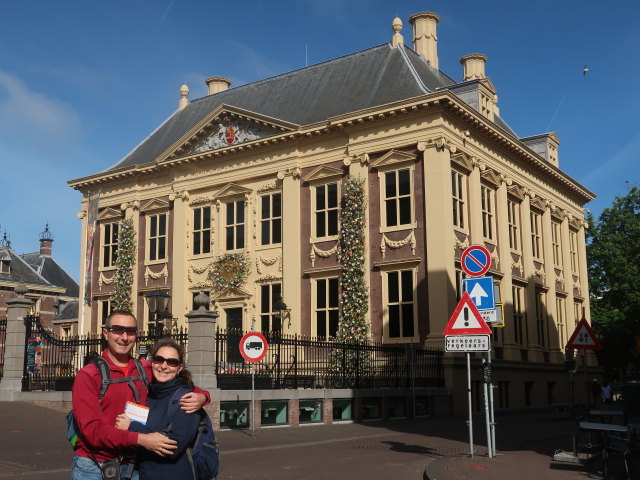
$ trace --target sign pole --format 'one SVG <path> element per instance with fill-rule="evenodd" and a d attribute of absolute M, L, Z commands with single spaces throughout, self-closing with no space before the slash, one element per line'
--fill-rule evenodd
<path fill-rule="evenodd" d="M 467 362 L 467 381 L 468 403 L 468 421 L 469 433 L 470 455 L 473 459 L 474 456 L 473 430 L 472 407 L 472 400 L 471 377 L 471 369 L 470 352 L 466 352 Z"/>
<path fill-rule="evenodd" d="M 251 405 L 252 405 L 251 409 L 252 413 L 251 418 L 251 429 L 253 434 L 255 431 L 255 399 L 255 370 L 254 365 L 252 362 L 250 366 L 251 370 L 251 382 L 252 386 L 251 395 Z"/>
<path fill-rule="evenodd" d="M 487 352 L 489 375 L 488 386 L 489 394 L 490 416 L 491 439 L 492 445 L 492 450 L 495 457 L 496 454 L 495 428 L 495 420 L 494 403 L 493 388 L 491 370 L 492 357 L 491 356 L 491 349 Z"/>
<path fill-rule="evenodd" d="M 486 423 L 487 445 L 487 453 L 489 458 L 493 458 L 493 452 L 491 438 L 491 432 L 489 408 L 488 380 L 489 369 L 488 364 L 485 359 L 482 366 L 484 377 L 484 396 L 485 418 Z"/>

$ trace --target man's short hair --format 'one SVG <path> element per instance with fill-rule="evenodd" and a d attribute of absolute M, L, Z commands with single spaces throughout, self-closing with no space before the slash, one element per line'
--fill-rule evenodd
<path fill-rule="evenodd" d="M 131 312 L 124 310 L 113 310 L 107 317 L 104 324 L 103 328 L 106 328 L 110 326 L 112 317 L 119 315 L 122 316 L 128 316 L 133 318 L 136 322 L 137 324 L 137 320 L 135 316 Z"/>

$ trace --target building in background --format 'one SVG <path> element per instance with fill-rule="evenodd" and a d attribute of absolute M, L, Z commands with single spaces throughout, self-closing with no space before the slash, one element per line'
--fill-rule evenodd
<path fill-rule="evenodd" d="M 4 315 L 7 308 L 7 301 L 17 296 L 13 289 L 22 282 L 28 289 L 26 296 L 34 302 L 34 313 L 38 313 L 44 325 L 50 327 L 53 331 L 62 336 L 77 334 L 77 321 L 79 285 L 60 265 L 52 256 L 52 246 L 54 239 L 47 224 L 44 231 L 40 235 L 40 248 L 38 252 L 17 255 L 12 249 L 9 238 L 6 232 L 0 244 L 0 315 Z"/>
<path fill-rule="evenodd" d="M 559 169 L 558 136 L 553 132 L 519 139 L 499 113 L 496 88 L 485 73 L 486 56 L 474 53 L 461 58 L 462 74 L 458 82 L 438 69 L 437 14 L 426 12 L 411 16 L 413 49 L 404 45 L 401 19 L 394 19 L 391 42 L 233 89 L 225 77 L 208 78 L 209 95 L 189 102 L 187 85 L 181 86 L 178 110 L 128 155 L 110 169 L 68 182 L 83 194 L 83 232 L 87 232 L 87 195 L 101 191 L 91 280 L 92 300 L 81 312 L 81 332 L 96 332 L 108 313 L 114 280 L 119 221 L 132 217 L 137 232 L 138 250 L 134 271 L 134 311 L 144 327 L 151 321 L 143 296 L 158 289 L 171 295 L 170 310 L 182 325 L 198 290 L 210 292 L 221 327 L 281 331 L 330 338 L 337 328 L 342 271 L 337 252 L 344 185 L 349 176 L 365 179 L 368 305 L 368 317 L 372 336 L 385 342 L 443 348 L 443 330 L 459 298 L 463 275 L 459 263 L 461 252 L 470 244 L 484 244 L 494 260 L 490 274 L 500 281 L 506 326 L 496 329 L 494 379 L 498 407 L 515 407 L 568 401 L 563 347 L 581 315 L 589 315 L 583 208 L 595 195 Z M 450 355 L 446 361 L 446 386 L 461 390 L 467 381 L 463 356 Z M 287 303 L 287 316 L 278 313 L 280 297 Z M 464 397 L 453 395 L 459 411 Z"/>

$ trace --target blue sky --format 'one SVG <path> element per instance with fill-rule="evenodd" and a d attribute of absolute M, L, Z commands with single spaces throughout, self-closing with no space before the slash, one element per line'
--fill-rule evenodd
<path fill-rule="evenodd" d="M 96 173 L 115 164 L 177 109 L 180 84 L 188 83 L 192 99 L 206 95 L 205 78 L 225 75 L 236 86 L 354 52 L 390 41 L 392 20 L 397 14 L 404 23 L 405 44 L 411 45 L 410 15 L 422 11 L 439 13 L 438 42 L 440 69 L 456 80 L 461 80 L 460 56 L 480 52 L 488 57 L 486 72 L 497 89 L 501 115 L 520 137 L 556 130 L 561 140 L 559 155 L 561 168 L 599 196 L 587 206 L 596 215 L 628 190 L 626 181 L 637 184 L 640 176 L 640 125 L 636 117 L 640 104 L 638 48 L 640 44 L 640 2 L 630 0 L 607 3 L 591 1 L 457 1 L 310 0 L 288 1 L 148 0 L 74 1 L 27 0 L 3 3 L 0 21 L 0 155 L 1 229 L 11 236 L 13 249 L 20 253 L 35 251 L 46 221 L 55 236 L 54 255 L 74 278 L 79 278 L 80 222 L 76 217 L 82 196 L 67 186 L 65 181 Z M 582 76 L 583 65 L 588 64 L 589 74 Z"/>

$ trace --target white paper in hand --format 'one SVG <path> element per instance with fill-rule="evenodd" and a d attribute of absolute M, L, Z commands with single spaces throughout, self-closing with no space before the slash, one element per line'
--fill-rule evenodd
<path fill-rule="evenodd" d="M 149 412 L 149 407 L 132 402 L 128 401 L 130 402 L 126 402 L 125 410 L 125 414 L 132 420 L 140 423 L 146 425 L 147 420 Z"/>

